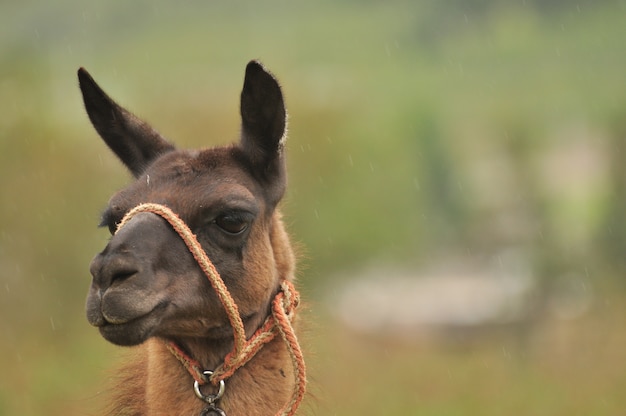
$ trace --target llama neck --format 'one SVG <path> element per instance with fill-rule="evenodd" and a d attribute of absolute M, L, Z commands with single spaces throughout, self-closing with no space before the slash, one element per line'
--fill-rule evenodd
<path fill-rule="evenodd" d="M 261 349 L 253 359 L 226 381 L 226 390 L 218 405 L 230 416 L 244 415 L 257 416 L 274 415 L 289 399 L 294 386 L 293 370 L 288 351 L 279 336 Z M 175 414 L 186 415 L 200 414 L 206 404 L 196 397 L 193 391 L 193 379 L 184 367 L 169 351 L 162 340 L 153 339 L 143 344 L 144 352 L 147 356 L 147 376 L 145 392 L 146 415 L 171 415 Z M 213 341 L 196 340 L 186 342 L 185 348 L 208 369 L 215 369 L 229 350 L 227 341 L 222 345 Z"/>

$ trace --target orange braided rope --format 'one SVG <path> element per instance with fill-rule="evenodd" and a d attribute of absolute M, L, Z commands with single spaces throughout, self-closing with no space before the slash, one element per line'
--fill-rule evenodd
<path fill-rule="evenodd" d="M 295 387 L 289 402 L 284 405 L 277 415 L 294 415 L 304 396 L 306 388 L 306 369 L 302 353 L 291 322 L 299 303 L 299 294 L 291 282 L 282 280 L 279 291 L 272 302 L 272 313 L 250 339 L 246 340 L 244 327 L 237 306 L 216 269 L 202 248 L 196 237 L 185 223 L 169 208 L 160 204 L 146 203 L 137 206 L 128 212 L 119 224 L 117 230 L 121 229 L 133 216 L 140 212 L 151 212 L 164 218 L 180 236 L 207 277 L 225 309 L 234 333 L 234 348 L 225 358 L 223 364 L 214 371 L 210 378 L 211 383 L 215 385 L 233 375 L 235 371 L 250 361 L 261 348 L 279 333 L 287 346 L 294 368 Z M 201 385 L 207 382 L 201 364 L 189 356 L 174 342 L 168 342 L 166 345 L 169 350 L 181 363 L 195 380 Z"/>

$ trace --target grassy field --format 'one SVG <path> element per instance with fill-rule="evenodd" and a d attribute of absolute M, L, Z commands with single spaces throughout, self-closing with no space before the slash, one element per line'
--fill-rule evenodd
<path fill-rule="evenodd" d="M 365 338 L 349 334 L 340 328 L 329 326 L 313 362 L 313 390 L 318 393 L 319 401 L 312 405 L 312 414 L 360 415 L 389 414 L 451 416 L 472 415 L 620 415 L 626 410 L 623 394 L 626 383 L 626 366 L 623 359 L 623 351 L 626 344 L 623 299 L 615 299 L 620 305 L 600 306 L 594 315 L 575 322 L 542 322 L 528 339 L 521 340 L 514 334 L 487 334 L 452 343 L 439 339 L 388 340 Z"/>
<path fill-rule="evenodd" d="M 106 343 L 84 319 L 84 301 L 90 279 L 87 265 L 107 241 L 107 232 L 95 228 L 108 197 L 130 178 L 93 132 L 82 107 L 75 74 L 84 65 L 108 92 L 183 148 L 227 143 L 238 135 L 238 99 L 245 63 L 258 57 L 280 77 L 290 115 L 289 159 L 290 181 L 284 208 L 291 233 L 303 248 L 299 280 L 312 307 L 307 312 L 311 324 L 305 336 L 313 395 L 302 414 L 371 415 L 626 415 L 626 296 L 624 285 L 626 238 L 626 174 L 622 163 L 626 121 L 626 9 L 620 1 L 576 2 L 406 1 L 376 2 L 199 2 L 176 4 L 161 0 L 125 4 L 33 1 L 0 3 L 0 299 L 0 415 L 95 415 L 103 399 L 103 381 L 125 352 Z M 586 316 L 563 322 L 544 315 L 527 330 L 485 331 L 431 337 L 417 333 L 393 339 L 355 334 L 334 320 L 327 294 L 365 268 L 389 265 L 420 271 L 463 258 L 473 265 L 494 262 L 505 250 L 520 253 L 532 275 L 546 287 L 559 287 L 573 276 L 593 288 L 594 304 Z"/>

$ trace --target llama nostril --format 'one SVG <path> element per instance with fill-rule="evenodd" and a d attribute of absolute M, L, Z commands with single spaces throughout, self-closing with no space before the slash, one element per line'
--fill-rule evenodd
<path fill-rule="evenodd" d="M 108 252 L 105 254 L 101 253 L 96 256 L 92 262 L 90 271 L 93 277 L 93 285 L 104 290 L 114 284 L 118 284 L 127 280 L 133 276 L 141 272 L 142 267 L 134 257 L 114 252 Z"/>
<path fill-rule="evenodd" d="M 118 284 L 123 282 L 139 272 L 135 269 L 122 269 L 124 270 L 115 271 L 112 273 L 111 280 L 111 284 L 115 284 L 116 283 Z"/>

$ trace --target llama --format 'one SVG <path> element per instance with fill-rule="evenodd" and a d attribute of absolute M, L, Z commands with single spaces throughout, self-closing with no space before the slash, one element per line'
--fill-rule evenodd
<path fill-rule="evenodd" d="M 136 357 L 121 369 L 108 411 L 109 415 L 265 415 L 294 414 L 304 393 L 305 373 L 300 351 L 290 321 L 294 318 L 298 295 L 291 283 L 294 278 L 295 258 L 277 206 L 286 189 L 285 155 L 286 113 L 281 88 L 273 76 L 258 61 L 251 61 L 246 68 L 240 106 L 242 125 L 238 144 L 199 150 L 179 150 L 145 122 L 114 102 L 82 67 L 77 72 L 87 114 L 99 135 L 134 176 L 134 182 L 114 195 L 103 213 L 101 226 L 109 228 L 112 237 L 102 252 L 96 255 L 89 268 L 93 278 L 86 302 L 87 320 L 112 344 L 135 347 Z M 177 228 L 187 229 L 189 235 L 185 236 Z"/>

